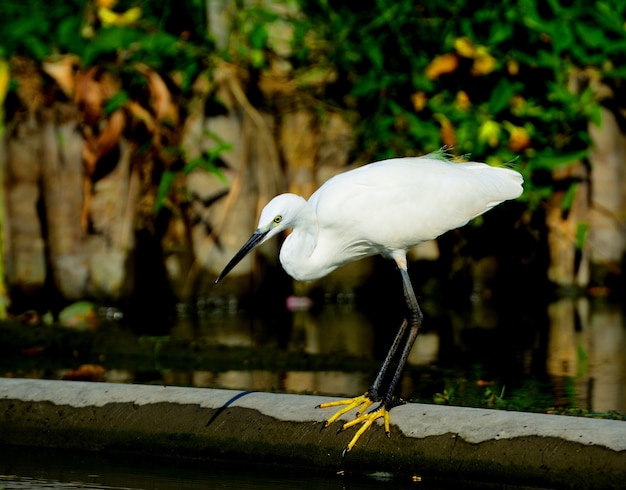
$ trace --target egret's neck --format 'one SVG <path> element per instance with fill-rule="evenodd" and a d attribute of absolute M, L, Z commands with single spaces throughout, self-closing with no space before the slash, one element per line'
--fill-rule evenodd
<path fill-rule="evenodd" d="M 285 239 L 280 252 L 280 260 L 283 267 L 289 275 L 298 280 L 311 280 L 317 278 L 314 265 L 312 263 L 312 256 L 317 244 L 318 236 L 318 224 L 316 214 L 308 202 L 304 201 L 296 219 L 292 225 L 292 233 Z"/>

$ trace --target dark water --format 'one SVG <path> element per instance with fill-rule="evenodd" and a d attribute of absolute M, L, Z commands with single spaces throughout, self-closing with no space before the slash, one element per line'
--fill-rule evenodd
<path fill-rule="evenodd" d="M 140 328 L 122 322 L 102 324 L 94 330 L 78 331 L 42 326 L 19 327 L 14 331 L 1 330 L 0 376 L 58 379 L 83 379 L 75 373 L 82 365 L 97 366 L 96 372 L 83 374 L 85 380 L 131 383 L 146 383 L 248 390 L 352 396 L 366 391 L 395 333 L 397 321 L 386 314 L 376 315 L 347 299 L 304 311 L 288 310 L 262 317 L 250 316 L 235 303 L 225 303 L 219 308 L 180 309 L 179 316 Z M 532 310 L 519 311 L 478 303 L 465 310 L 436 309 L 423 301 L 427 322 L 416 343 L 399 386 L 402 395 L 413 401 L 469 406 L 576 414 L 593 412 L 623 420 L 626 407 L 626 330 L 622 306 L 602 300 L 566 298 Z M 418 481 L 373 471 L 370 475 L 333 474 L 220 462 L 199 465 L 186 461 L 134 460 L 113 455 L 75 453 L 55 450 L 0 448 L 0 489 L 52 488 L 223 489 L 264 489 L 511 488 L 497 485 L 428 479 Z"/>
<path fill-rule="evenodd" d="M 283 311 L 263 318 L 249 315 L 234 305 L 195 311 L 181 310 L 177 318 L 164 318 L 161 325 L 150 324 L 155 334 L 138 333 L 136 326 L 123 323 L 104 323 L 93 330 L 79 331 L 41 326 L 19 326 L 11 332 L 0 328 L 0 376 L 158 384 L 262 391 L 351 396 L 366 392 L 396 332 L 398 319 L 368 312 L 348 301 L 305 311 Z M 467 310 L 436 310 L 424 302 L 426 320 L 399 384 L 399 393 L 409 401 L 530 411 L 575 411 L 624 414 L 626 409 L 626 329 L 622 306 L 604 301 L 565 298 L 533 311 L 503 311 L 484 303 Z M 86 364 L 89 368 L 84 374 L 80 371 Z"/>
<path fill-rule="evenodd" d="M 281 473 L 255 468 L 238 467 L 223 463 L 215 463 L 195 467 L 174 462 L 132 461 L 113 456 L 102 456 L 64 451 L 38 449 L 33 451 L 24 449 L 7 449 L 0 464 L 0 488 L 11 489 L 50 488 L 125 489 L 149 489 L 176 490 L 208 488 L 223 489 L 239 489 L 272 488 L 278 489 L 301 488 L 311 489 L 324 488 L 341 488 L 340 480 L 319 476 Z"/>
<path fill-rule="evenodd" d="M 194 464 L 188 462 L 155 460 L 135 460 L 120 456 L 83 453 L 42 448 L 0 447 L 0 488 L 4 490 L 43 489 L 98 489 L 191 490 L 205 489 L 244 490 L 250 489 L 275 490 L 301 489 L 306 490 L 323 490 L 418 489 L 433 490 L 508 488 L 522 489 L 531 487 L 503 486 L 492 483 L 410 478 L 398 478 L 391 474 L 374 472 L 368 475 L 324 474 L 305 469 L 280 469 L 276 467 L 261 467 L 248 464 L 221 462 Z"/>

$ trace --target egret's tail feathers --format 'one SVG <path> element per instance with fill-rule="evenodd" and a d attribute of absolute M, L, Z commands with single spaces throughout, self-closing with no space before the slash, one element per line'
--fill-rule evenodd
<path fill-rule="evenodd" d="M 492 168 L 497 171 L 491 174 L 493 177 L 493 184 L 497 189 L 497 190 L 500 195 L 501 200 L 508 200 L 518 198 L 522 193 L 524 180 L 521 174 L 515 170 L 510 168 L 500 167 Z"/>
<path fill-rule="evenodd" d="M 511 168 L 505 167 L 495 167 L 484 163 L 474 162 L 468 162 L 460 164 L 471 171 L 477 172 L 479 176 L 479 181 L 484 188 L 484 195 L 487 196 L 497 204 L 503 201 L 517 198 L 522 194 L 524 180 L 521 174 L 517 171 Z"/>

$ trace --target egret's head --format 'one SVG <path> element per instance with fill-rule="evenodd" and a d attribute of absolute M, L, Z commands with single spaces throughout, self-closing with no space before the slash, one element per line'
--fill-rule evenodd
<path fill-rule="evenodd" d="M 264 208 L 261 213 L 259 220 L 258 227 L 249 239 L 228 263 L 215 281 L 216 284 L 224 277 L 251 251 L 255 248 L 282 231 L 292 226 L 296 221 L 302 207 L 306 205 L 306 201 L 301 197 L 294 194 L 281 194 L 272 199 Z"/>
<path fill-rule="evenodd" d="M 301 197 L 297 195 L 288 193 L 276 196 L 265 206 L 261 213 L 258 224 L 257 230 L 264 230 L 268 232 L 263 241 L 267 240 L 282 231 L 293 226 L 296 221 L 299 214 L 303 207 L 306 206 L 306 201 Z"/>

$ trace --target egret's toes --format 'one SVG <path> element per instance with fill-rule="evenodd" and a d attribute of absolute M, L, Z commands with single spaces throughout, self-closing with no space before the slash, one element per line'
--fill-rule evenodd
<path fill-rule="evenodd" d="M 374 410 L 362 415 L 354 420 L 344 424 L 343 429 L 345 429 L 360 424 L 362 425 L 355 434 L 344 451 L 344 455 L 354 447 L 360 438 L 374 423 L 378 418 L 383 418 L 386 436 L 390 438 L 390 418 L 389 411 L 385 405 L 382 404 Z"/>
<path fill-rule="evenodd" d="M 334 414 L 325 422 L 324 427 L 325 429 L 329 426 L 344 414 L 360 406 L 364 406 L 357 412 L 357 416 L 373 403 L 371 399 L 368 398 L 366 394 L 353 398 L 319 404 L 316 408 L 328 408 L 342 406 L 344 406 Z"/>
<path fill-rule="evenodd" d="M 327 428 L 340 417 L 353 409 L 358 408 L 355 419 L 343 424 L 337 431 L 337 434 L 347 429 L 360 424 L 359 428 L 342 453 L 342 457 L 352 449 L 360 438 L 374 423 L 378 419 L 382 418 L 384 422 L 384 427 L 385 433 L 389 438 L 391 434 L 390 427 L 390 417 L 389 410 L 400 403 L 396 402 L 390 403 L 383 402 L 377 407 L 369 411 L 368 408 L 378 400 L 374 400 L 365 394 L 355 398 L 324 403 L 317 406 L 319 408 L 342 407 L 325 422 L 323 428 Z"/>

